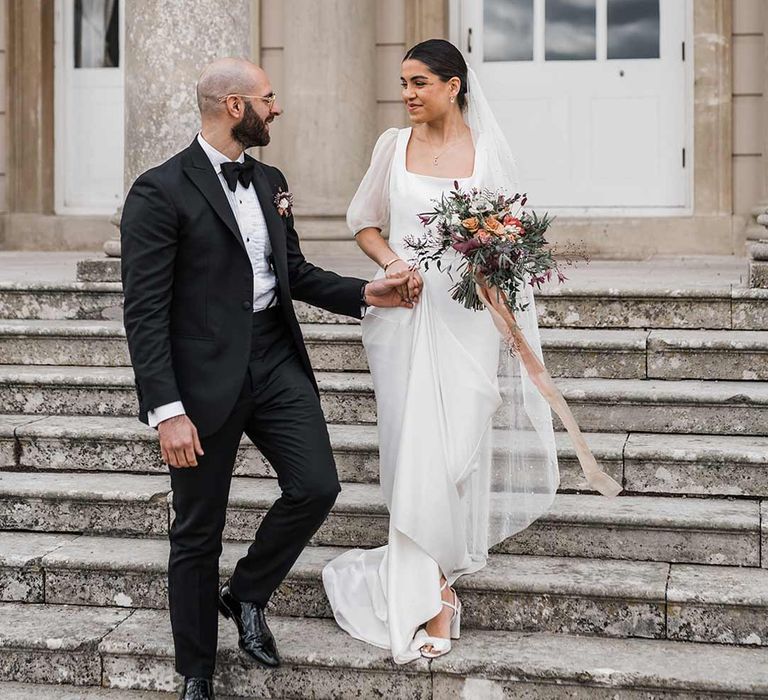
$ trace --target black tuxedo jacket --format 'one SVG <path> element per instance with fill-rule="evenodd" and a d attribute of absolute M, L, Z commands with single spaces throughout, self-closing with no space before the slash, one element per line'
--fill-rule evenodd
<path fill-rule="evenodd" d="M 253 271 L 234 215 L 220 180 L 196 138 L 187 149 L 138 177 L 124 203 L 121 225 L 124 321 L 136 382 L 141 421 L 147 422 L 147 411 L 180 399 L 202 437 L 221 428 L 234 405 L 244 380 L 250 353 L 252 328 Z M 277 279 L 279 304 L 307 374 L 318 390 L 291 301 L 295 298 L 337 313 L 360 318 L 362 279 L 343 277 L 321 269 L 304 260 L 292 217 L 280 217 L 273 200 L 278 190 L 289 191 L 281 171 L 256 160 L 254 185 L 265 217 L 272 249 L 272 264 Z"/>

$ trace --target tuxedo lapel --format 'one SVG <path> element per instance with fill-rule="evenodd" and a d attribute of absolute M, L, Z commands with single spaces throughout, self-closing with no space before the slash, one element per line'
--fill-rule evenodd
<path fill-rule="evenodd" d="M 200 191 L 217 214 L 227 226 L 245 252 L 245 246 L 236 219 L 218 176 L 205 153 L 195 138 L 188 150 L 189 158 L 183 168 L 185 173 Z"/>
<path fill-rule="evenodd" d="M 287 271 L 287 254 L 284 225 L 274 203 L 274 194 L 260 163 L 255 163 L 253 185 L 256 191 L 266 223 L 273 253 L 276 263 L 280 263 L 280 267 L 285 266 Z"/>

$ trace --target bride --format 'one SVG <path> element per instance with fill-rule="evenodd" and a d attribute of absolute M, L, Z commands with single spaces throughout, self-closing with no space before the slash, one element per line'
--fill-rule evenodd
<path fill-rule="evenodd" d="M 461 602 L 452 586 L 460 576 L 478 571 L 486 564 L 489 548 L 531 524 L 550 507 L 559 479 L 550 410 L 518 363 L 504 348 L 488 311 L 469 311 L 450 297 L 451 277 L 432 267 L 425 271 L 412 270 L 401 292 L 407 299 L 420 299 L 414 309 L 370 309 L 363 321 L 363 342 L 367 353 L 377 401 L 381 486 L 390 513 L 388 545 L 377 549 L 348 551 L 331 561 L 322 572 L 324 585 L 338 624 L 353 637 L 389 650 L 397 663 L 446 654 L 460 634 Z M 370 166 L 348 210 L 347 222 L 362 250 L 381 267 L 377 276 L 397 276 L 410 269 L 405 241 L 423 232 L 418 215 L 433 208 L 432 202 L 455 187 L 504 188 L 509 195 L 516 191 L 516 171 L 509 149 L 474 76 L 457 48 L 444 40 L 429 40 L 410 48 L 402 64 L 402 95 L 412 127 L 386 130 L 375 145 Z M 531 289 L 521 292 L 528 309 L 515 315 L 538 356 L 541 350 Z M 389 226 L 388 242 L 381 234 Z"/>

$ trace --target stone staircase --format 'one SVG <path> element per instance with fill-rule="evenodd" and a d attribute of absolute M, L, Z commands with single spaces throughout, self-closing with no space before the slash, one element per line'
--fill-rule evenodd
<path fill-rule="evenodd" d="M 467 629 L 449 657 L 396 667 L 385 652 L 351 640 L 334 625 L 319 576 L 324 563 L 349 546 L 378 546 L 387 540 L 387 513 L 378 488 L 375 404 L 357 324 L 298 303 L 344 489 L 333 511 L 272 601 L 271 618 L 285 664 L 274 672 L 255 667 L 239 652 L 232 624 L 221 624 L 217 687 L 223 698 L 536 698 L 768 698 L 768 556 L 763 554 L 768 484 L 768 292 L 729 285 L 690 285 L 682 289 L 602 285 L 598 282 L 541 293 L 538 301 L 546 360 L 603 466 L 626 490 L 612 501 L 588 492 L 569 442 L 558 434 L 562 485 L 552 510 L 530 528 L 498 546 L 485 570 L 459 580 Z M 0 698 L 170 698 L 177 683 L 166 604 L 167 529 L 172 516 L 166 467 L 159 461 L 155 433 L 135 420 L 136 403 L 122 325 L 120 284 L 92 282 L 4 282 L 0 288 Z M 233 482 L 221 569 L 227 576 L 278 490 L 272 470 L 257 449 L 244 437 Z"/>

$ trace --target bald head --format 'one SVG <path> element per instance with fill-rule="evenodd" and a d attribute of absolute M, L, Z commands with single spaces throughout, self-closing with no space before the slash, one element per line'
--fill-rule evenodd
<path fill-rule="evenodd" d="M 268 82 L 266 74 L 259 66 L 244 58 L 222 58 L 214 61 L 203 70 L 198 80 L 196 88 L 197 100 L 200 112 L 203 117 L 212 116 L 226 108 L 218 99 L 229 94 L 254 95 L 262 94 L 264 87 Z"/>

